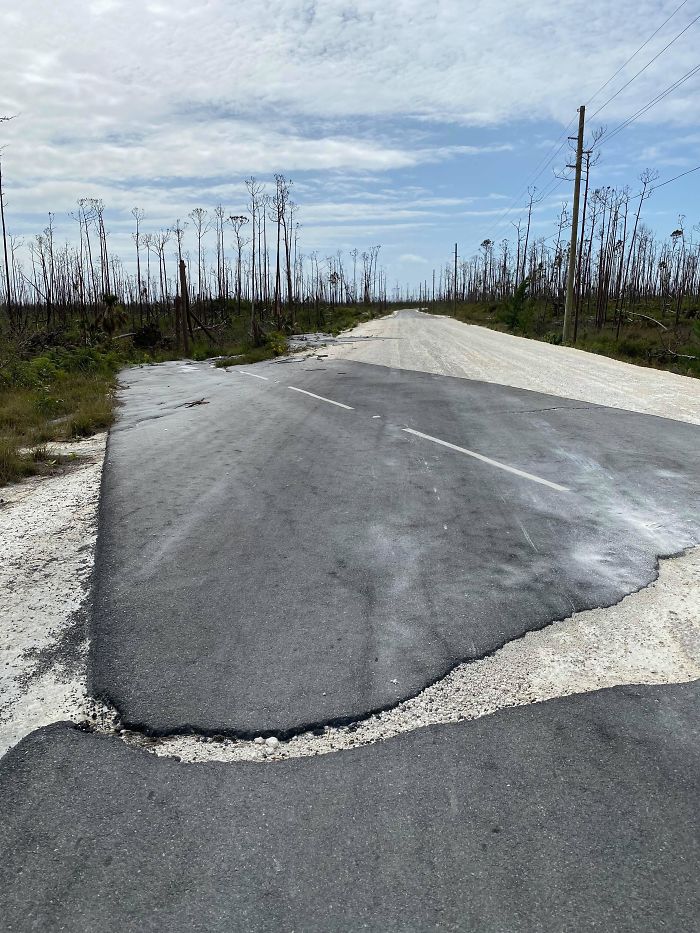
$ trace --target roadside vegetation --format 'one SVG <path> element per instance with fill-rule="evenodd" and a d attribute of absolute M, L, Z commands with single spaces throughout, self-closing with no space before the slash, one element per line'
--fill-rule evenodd
<path fill-rule="evenodd" d="M 235 214 L 218 205 L 212 211 L 199 207 L 167 227 L 149 227 L 143 210 L 133 208 L 133 254 L 124 259 L 112 251 L 105 203 L 93 198 L 80 199 L 72 216 L 76 232 L 72 242 L 59 242 L 54 215 L 49 214 L 47 227 L 26 243 L 11 235 L 0 174 L 0 231 L 2 238 L 0 293 L 0 484 L 56 468 L 61 460 L 45 446 L 48 442 L 76 439 L 108 428 L 113 418 L 116 373 L 127 364 L 154 363 L 182 357 L 198 360 L 216 358 L 220 366 L 254 363 L 286 353 L 290 334 L 322 331 L 334 334 L 385 311 L 386 277 L 378 262 L 380 246 L 327 257 L 302 253 L 291 181 L 277 174 L 270 190 L 255 178 L 248 178 L 240 195 L 244 209 Z"/>
<path fill-rule="evenodd" d="M 665 320 L 655 306 L 644 306 L 647 311 L 634 316 L 626 316 L 621 326 L 611 319 L 598 328 L 593 321 L 584 321 L 573 344 L 576 348 L 631 363 L 665 370 L 692 377 L 700 377 L 700 325 L 697 306 L 689 301 L 684 303 L 684 310 L 679 322 Z M 522 291 L 518 297 L 490 303 L 466 302 L 440 301 L 419 305 L 432 313 L 454 317 L 458 320 L 521 336 L 554 344 L 562 344 L 563 312 L 545 301 L 528 298 Z"/>
<path fill-rule="evenodd" d="M 36 320 L 19 334 L 6 331 L 0 335 L 0 486 L 30 475 L 56 472 L 71 457 L 61 457 L 52 450 L 49 443 L 76 440 L 107 429 L 112 424 L 118 371 L 128 365 L 160 362 L 183 357 L 198 360 L 216 358 L 219 367 L 254 363 L 287 353 L 289 331 L 274 331 L 274 323 L 261 316 L 264 336 L 262 344 L 255 346 L 248 335 L 249 309 L 244 303 L 241 308 L 228 306 L 217 311 L 228 316 L 223 327 L 217 327 L 217 340 L 195 330 L 186 355 L 172 333 L 168 331 L 165 317 L 157 331 L 146 326 L 127 336 L 90 330 L 86 332 L 74 318 L 66 316 L 66 325 L 46 329 L 44 322 Z M 386 311 L 379 302 L 345 307 L 315 302 L 298 308 L 297 333 L 320 330 L 333 334 Z"/>

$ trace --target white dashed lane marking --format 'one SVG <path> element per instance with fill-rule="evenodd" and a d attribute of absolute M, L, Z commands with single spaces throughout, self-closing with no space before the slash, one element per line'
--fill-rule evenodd
<path fill-rule="evenodd" d="M 440 439 L 409 428 L 402 428 L 403 431 L 461 453 L 502 470 L 561 492 L 569 492 L 568 488 L 503 463 L 484 456 L 476 452 L 450 443 Z"/>
<path fill-rule="evenodd" d="M 288 386 L 289 389 L 294 391 L 328 403 L 344 409 L 352 411 L 354 410 L 351 406 L 326 398 L 296 387 Z"/>
<path fill-rule="evenodd" d="M 570 490 L 566 487 L 483 455 L 478 453 L 416 430 L 409 428 L 402 428 L 404 432 L 466 455 L 479 461 L 509 473 L 547 487 L 560 492 L 569 492 Z M 354 407 L 294 386 L 287 386 L 288 389 L 315 399 L 349 411 L 354 411 Z M 261 376 L 244 370 L 236 370 L 241 374 L 268 381 L 268 377 Z M 376 414 L 373 418 L 380 418 Z"/>

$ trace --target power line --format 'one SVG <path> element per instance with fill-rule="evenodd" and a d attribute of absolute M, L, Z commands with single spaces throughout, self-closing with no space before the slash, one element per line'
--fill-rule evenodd
<path fill-rule="evenodd" d="M 635 121 L 641 116 L 700 71 L 700 63 L 683 75 L 663 91 L 633 114 L 622 123 L 609 132 L 604 134 L 598 142 L 598 145 L 601 146 L 606 143 L 625 128 Z"/>
<path fill-rule="evenodd" d="M 534 168 L 522 190 L 500 216 L 493 227 L 494 233 L 502 226 L 506 219 L 514 210 L 517 203 L 523 195 L 540 177 L 545 170 L 557 157 L 566 144 L 566 134 L 575 121 L 573 117 L 560 136 L 555 140 L 553 147 L 562 140 L 559 145 L 549 157 L 543 156 Z M 684 0 L 676 8 L 635 51 L 588 100 L 587 105 L 596 98 L 649 43 L 661 30 L 686 4 L 689 0 Z M 699 20 L 700 14 L 698 14 L 642 68 L 624 85 L 592 114 L 591 118 L 596 116 Z M 697 69 L 694 69 L 656 98 L 622 124 L 602 138 L 606 141 L 615 135 L 691 77 Z M 565 179 L 559 179 L 542 194 L 540 200 L 552 193 Z"/>
<path fill-rule="evenodd" d="M 685 176 L 700 170 L 700 165 L 697 166 L 682 173 L 657 185 L 654 185 L 650 190 L 651 192 L 655 190 L 679 179 Z"/>
<path fill-rule="evenodd" d="M 589 106 L 602 90 L 610 84 L 639 53 L 642 49 L 646 47 L 649 43 L 660 31 L 686 4 L 688 0 L 683 1 L 657 29 L 647 38 L 643 44 L 636 49 L 633 53 L 604 84 L 600 86 L 596 92 L 586 101 L 586 106 Z"/>
<path fill-rule="evenodd" d="M 599 146 L 608 141 L 637 119 L 700 71 L 700 63 L 651 100 L 621 124 L 602 137 L 597 144 Z M 540 200 L 543 200 L 554 192 L 566 179 L 562 178 L 555 178 L 545 189 L 541 194 Z M 560 148 L 550 160 L 551 162 L 561 148 Z M 665 185 L 676 179 L 670 179 Z M 516 200 L 520 200 L 520 194 Z M 500 220 L 496 226 L 500 226 Z M 654 187 L 661 187 L 660 184 Z"/>
<path fill-rule="evenodd" d="M 571 127 L 575 122 L 575 118 L 572 118 L 562 133 L 554 142 L 555 148 L 561 139 L 562 141 L 558 147 L 549 157 L 545 156 L 538 162 L 522 190 L 505 210 L 496 223 L 495 227 L 500 227 L 507 216 L 511 213 L 522 196 L 532 184 L 536 182 L 545 170 L 557 157 L 566 144 L 566 135 Z M 686 4 L 689 0 L 684 0 L 676 8 L 611 76 L 598 89 L 587 101 L 586 106 L 590 104 L 604 88 L 608 86 L 624 69 L 652 40 L 661 30 Z M 692 21 L 648 63 L 622 88 L 613 97 L 620 93 L 626 87 L 668 48 L 699 19 L 700 15 Z M 613 98 L 611 98 L 591 116 L 596 116 Z"/>
<path fill-rule="evenodd" d="M 623 91 L 669 48 L 693 25 L 700 19 L 700 14 L 699 14 L 689 23 L 641 69 L 637 72 L 603 104 L 588 119 L 592 119 L 596 116 Z"/>

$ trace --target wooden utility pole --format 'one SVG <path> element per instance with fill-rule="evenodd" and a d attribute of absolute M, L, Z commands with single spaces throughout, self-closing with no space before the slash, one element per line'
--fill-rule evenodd
<path fill-rule="evenodd" d="M 454 294 L 453 298 L 454 308 L 454 313 L 455 319 L 457 316 L 457 287 L 458 265 L 458 244 L 455 244 L 454 257 Z"/>
<path fill-rule="evenodd" d="M 570 343 L 572 318 L 574 305 L 578 230 L 579 208 L 582 169 L 585 114 L 585 106 L 581 105 L 579 109 L 579 124 L 577 140 L 577 153 L 575 166 L 566 166 L 575 170 L 574 192 L 571 237 L 568 265 L 567 286 L 564 319 L 562 341 L 565 345 Z"/>

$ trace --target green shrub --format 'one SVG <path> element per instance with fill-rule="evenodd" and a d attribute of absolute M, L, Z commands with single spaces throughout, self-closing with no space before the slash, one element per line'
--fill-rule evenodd
<path fill-rule="evenodd" d="M 517 332 L 524 333 L 529 331 L 532 321 L 532 308 L 528 296 L 530 282 L 529 278 L 525 278 L 520 284 L 511 298 L 504 303 L 497 315 L 499 320 L 506 325 L 507 329 L 513 333 Z"/>
<path fill-rule="evenodd" d="M 619 353 L 628 357 L 636 359 L 646 357 L 653 348 L 648 340 L 644 340 L 628 337 L 620 340 L 617 347 Z"/>
<path fill-rule="evenodd" d="M 286 335 L 284 333 L 277 331 L 269 332 L 266 338 L 266 345 L 272 352 L 273 356 L 280 356 L 285 355 L 288 351 L 288 343 Z"/>

